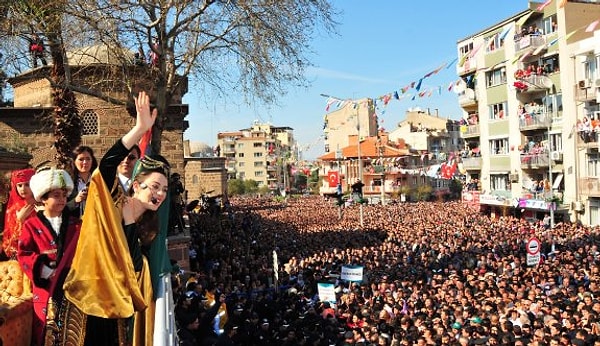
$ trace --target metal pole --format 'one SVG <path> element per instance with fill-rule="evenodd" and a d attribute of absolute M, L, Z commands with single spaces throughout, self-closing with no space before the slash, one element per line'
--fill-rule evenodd
<path fill-rule="evenodd" d="M 549 205 L 550 213 L 550 228 L 553 229 L 554 227 L 554 210 L 555 206 L 553 200 L 553 188 L 552 165 L 552 156 L 551 158 L 552 148 L 551 141 L 550 130 L 552 123 L 552 115 L 548 111 L 548 91 L 546 88 L 546 96 L 544 104 L 545 112 L 547 119 L 547 126 L 548 148 L 549 168 L 549 172 L 550 195 L 551 201 Z"/>
<path fill-rule="evenodd" d="M 363 181 L 362 157 L 361 155 L 360 121 L 359 114 L 359 106 L 357 103 L 356 108 L 357 131 L 357 141 L 358 149 L 357 147 L 358 161 L 358 174 L 361 184 Z M 364 223 L 363 200 L 363 196 L 361 195 L 361 199 L 359 204 L 359 208 L 360 226 L 364 228 Z"/>
<path fill-rule="evenodd" d="M 384 192 L 385 186 L 385 169 L 383 160 L 384 148 L 383 143 L 380 142 L 379 154 L 381 167 L 382 171 L 381 172 L 381 188 L 380 186 L 381 192 L 381 205 L 384 206 L 385 204 L 385 190 Z"/>

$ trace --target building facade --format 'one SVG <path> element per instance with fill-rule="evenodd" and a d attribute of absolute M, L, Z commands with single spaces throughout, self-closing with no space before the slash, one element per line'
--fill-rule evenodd
<path fill-rule="evenodd" d="M 334 152 L 350 145 L 349 136 L 353 135 L 357 135 L 361 138 L 373 137 L 377 135 L 378 129 L 377 117 L 375 115 L 375 108 L 373 99 L 365 98 L 364 99 L 341 101 L 342 103 L 337 109 L 329 113 L 325 116 L 324 135 L 325 153 Z"/>
<path fill-rule="evenodd" d="M 267 186 L 270 190 L 283 189 L 288 189 L 290 185 L 290 163 L 296 160 L 296 144 L 293 134 L 293 129 L 289 127 L 278 127 L 263 123 L 255 122 L 250 128 L 229 132 L 222 132 L 217 135 L 217 155 L 225 158 L 225 164 L 228 179 L 255 180 L 259 186 Z"/>
<path fill-rule="evenodd" d="M 600 4 L 587 1 L 554 1 L 545 6 L 533 2 L 523 11 L 457 42 L 458 57 L 457 72 L 462 79 L 457 85 L 458 101 L 464 112 L 461 132 L 466 144 L 461 155 L 461 164 L 467 175 L 467 180 L 477 182 L 481 207 L 494 213 L 515 215 L 538 220 L 548 213 L 556 220 L 580 221 L 587 224 L 598 224 L 598 210 L 594 210 L 596 191 L 593 187 L 585 194 L 581 187 L 582 178 L 594 178 L 596 173 L 588 171 L 598 150 L 581 144 L 576 128 L 583 117 L 593 115 L 597 107 L 595 80 L 599 78 L 596 68 L 598 64 L 598 44 L 595 38 L 597 34 L 585 30 L 588 25 L 600 17 Z"/>

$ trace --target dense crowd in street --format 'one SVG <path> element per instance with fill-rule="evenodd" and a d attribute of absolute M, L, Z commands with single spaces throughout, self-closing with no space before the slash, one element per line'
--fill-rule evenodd
<path fill-rule="evenodd" d="M 284 204 L 265 198 L 233 199 L 221 223 L 206 216 L 192 233 L 191 268 L 193 272 L 182 275 L 176 291 L 177 299 L 176 315 L 184 344 L 211 345 L 412 345 L 600 345 L 599 313 L 600 307 L 598 229 L 575 224 L 560 223 L 547 230 L 542 221 L 534 224 L 509 216 L 492 219 L 458 202 L 444 203 L 410 203 L 364 206 L 361 228 L 359 206 L 344 207 L 340 217 L 335 203 L 318 197 L 289 198 Z M 525 243 L 534 236 L 541 240 L 541 262 L 535 266 L 527 266 Z M 364 273 L 363 281 L 347 282 L 340 279 L 341 266 L 362 265 Z M 335 284 L 336 303 L 319 301 L 317 285 L 321 281 Z M 273 270 L 273 253 L 275 249 L 278 261 L 277 278 Z"/>

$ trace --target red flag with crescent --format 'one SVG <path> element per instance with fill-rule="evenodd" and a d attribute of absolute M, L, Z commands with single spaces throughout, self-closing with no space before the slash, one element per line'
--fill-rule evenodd
<path fill-rule="evenodd" d="M 336 187 L 338 183 L 339 177 L 338 171 L 329 171 L 328 173 L 329 187 Z"/>

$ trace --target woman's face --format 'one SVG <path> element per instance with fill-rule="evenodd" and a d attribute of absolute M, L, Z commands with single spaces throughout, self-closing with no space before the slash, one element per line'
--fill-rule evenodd
<path fill-rule="evenodd" d="M 33 198 L 33 194 L 28 182 L 22 182 L 16 184 L 16 191 L 21 198 L 26 199 L 30 197 Z"/>
<path fill-rule="evenodd" d="M 167 196 L 168 190 L 168 180 L 164 175 L 156 172 L 153 172 L 148 175 L 141 178 L 141 181 L 136 179 L 134 182 L 134 192 L 133 198 L 140 200 L 146 209 L 157 210 L 160 206 Z"/>
<path fill-rule="evenodd" d="M 76 156 L 74 164 L 78 173 L 89 173 L 91 169 L 92 163 L 92 158 L 90 153 L 85 151 Z"/>

